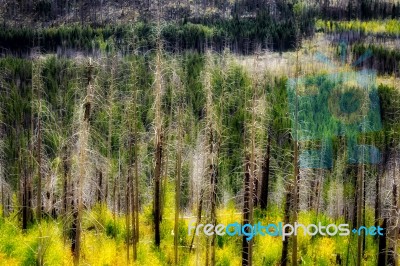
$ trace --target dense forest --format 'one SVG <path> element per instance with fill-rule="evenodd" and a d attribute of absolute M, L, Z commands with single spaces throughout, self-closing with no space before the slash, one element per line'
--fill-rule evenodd
<path fill-rule="evenodd" d="M 400 39 L 400 2 L 371 0 L 320 1 L 314 0 L 157 1 L 57 0 L 13 1 L 3 0 L 0 9 L 0 194 L 0 265 L 358 265 L 400 265 L 400 91 L 399 87 Z M 283 237 L 273 230 L 270 235 L 253 234 L 257 224 L 333 226 L 349 225 L 349 234 L 294 234 Z M 205 234 L 207 224 L 217 229 L 218 224 L 243 226 L 238 235 Z M 367 228 L 379 229 L 377 235 Z M 206 225 L 197 233 L 198 225 Z"/>

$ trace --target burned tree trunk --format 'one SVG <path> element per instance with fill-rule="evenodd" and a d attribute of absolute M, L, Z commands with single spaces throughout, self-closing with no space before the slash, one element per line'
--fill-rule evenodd
<path fill-rule="evenodd" d="M 68 205 L 69 207 L 68 200 L 68 196 L 69 190 L 68 192 L 69 181 L 69 177 L 70 167 L 68 157 L 67 150 L 68 149 L 64 148 L 63 161 L 62 160 L 63 166 L 63 182 L 62 201 L 62 212 L 65 216 L 68 212 Z"/>
<path fill-rule="evenodd" d="M 295 96 L 296 94 L 295 102 L 294 127 L 294 142 L 293 140 L 294 150 L 293 163 L 294 167 L 293 184 L 293 209 L 292 211 L 293 215 L 292 219 L 293 223 L 297 221 L 298 217 L 299 201 L 299 183 L 300 179 L 299 168 L 298 162 L 299 164 L 298 147 L 299 149 L 297 132 L 298 128 L 298 107 L 299 109 L 298 102 L 298 87 L 299 61 L 299 53 L 297 48 L 296 59 L 296 85 L 295 91 L 296 89 Z M 297 266 L 298 262 L 297 251 L 297 236 L 295 233 L 292 237 L 292 265 Z"/>
<path fill-rule="evenodd" d="M 61 210 L 63 222 L 64 224 L 63 229 L 64 245 L 67 238 L 68 218 L 68 214 L 70 210 L 70 204 L 68 204 L 68 199 L 70 191 L 69 187 L 70 185 L 69 174 L 70 176 L 70 163 L 68 158 L 68 154 L 66 146 L 64 146 L 63 151 L 62 165 L 63 171 L 63 178 L 62 183 L 63 181 L 62 194 L 62 206 Z"/>
<path fill-rule="evenodd" d="M 71 234 L 72 238 L 72 246 L 71 246 L 74 257 L 74 264 L 79 265 L 80 258 L 81 240 L 81 233 L 82 229 L 81 227 L 83 207 L 83 187 L 86 175 L 87 147 L 89 138 L 91 107 L 93 99 L 94 89 L 93 84 L 93 65 L 91 59 L 89 61 L 87 76 L 87 85 L 85 101 L 83 105 L 83 114 L 82 121 L 80 121 L 79 132 L 79 137 L 78 154 L 79 158 L 78 169 L 79 176 L 78 176 L 76 181 L 77 189 L 77 194 L 75 197 L 74 204 L 75 202 L 73 217 Z"/>
<path fill-rule="evenodd" d="M 252 198 L 252 191 L 250 187 L 251 179 L 251 173 L 250 159 L 248 155 L 247 154 L 245 161 L 245 169 L 244 182 L 243 215 L 243 224 L 250 224 L 251 222 L 251 217 L 250 213 Z M 251 265 L 251 253 L 252 249 L 251 245 L 252 243 L 251 241 L 247 241 L 247 236 L 243 236 L 242 243 L 242 265 Z"/>
<path fill-rule="evenodd" d="M 127 183 L 125 194 L 125 206 L 126 214 L 125 218 L 126 224 L 126 239 L 127 251 L 126 249 L 127 260 L 129 263 L 130 257 L 130 243 L 131 239 L 130 234 L 130 225 L 131 227 L 130 220 L 130 216 L 131 196 L 132 185 L 131 176 L 131 169 L 128 169 L 127 174 L 127 178 L 126 185 Z"/>
<path fill-rule="evenodd" d="M 26 166 L 24 166 L 23 177 L 23 182 L 22 186 L 23 190 L 22 197 L 22 229 L 25 230 L 27 229 L 28 217 L 28 187 L 27 189 L 28 180 L 26 168 Z"/>
<path fill-rule="evenodd" d="M 112 179 L 112 172 L 111 168 L 112 164 L 112 145 L 113 123 L 113 111 L 114 93 L 114 89 L 115 67 L 116 69 L 115 62 L 115 54 L 112 59 L 111 66 L 110 82 L 108 98 L 108 123 L 107 146 L 107 158 L 109 166 L 107 172 L 106 171 L 105 190 L 105 194 L 104 201 L 107 205 L 107 201 L 109 196 L 109 186 L 110 182 Z M 113 198 L 114 204 L 115 202 L 115 186 L 113 186 Z M 114 214 L 115 212 L 115 204 L 114 205 Z"/>
<path fill-rule="evenodd" d="M 375 226 L 377 226 L 383 223 L 382 218 L 382 204 L 380 194 L 381 196 L 381 179 L 383 179 L 385 174 L 385 170 L 388 166 L 389 147 L 389 143 L 388 143 L 386 134 L 384 134 L 383 139 L 383 141 L 385 144 L 384 148 L 382 152 L 382 160 L 378 166 L 376 167 L 378 168 L 376 176 L 375 184 L 376 188 L 375 203 Z M 380 241 L 381 237 L 379 237 L 378 240 L 379 246 L 380 244 L 379 240 Z"/>
<path fill-rule="evenodd" d="M 389 245 L 387 255 L 387 265 L 396 266 L 398 265 L 398 258 L 397 247 L 398 235 L 399 231 L 397 221 L 398 213 L 399 209 L 397 199 L 398 201 L 399 194 L 396 175 L 397 161 L 398 157 L 396 147 L 393 152 L 392 179 L 393 177 L 392 196 L 392 201 L 390 223 L 390 230 L 388 230 L 389 240 Z M 395 146 L 394 144 L 393 142 L 393 146 Z"/>
<path fill-rule="evenodd" d="M 291 200 L 291 185 L 289 185 L 286 192 L 285 206 L 284 211 L 284 223 L 287 224 L 290 222 L 290 218 Z M 284 266 L 288 265 L 289 241 L 288 237 L 287 237 L 283 240 L 282 247 L 282 253 L 281 257 L 280 266 Z"/>
<path fill-rule="evenodd" d="M 357 227 L 355 228 L 359 228 L 362 226 L 363 220 L 364 198 L 364 173 L 365 169 L 364 162 L 364 149 L 362 149 L 361 160 L 363 161 L 359 161 L 357 180 Z M 361 265 L 362 261 L 363 253 L 363 243 L 364 235 L 362 234 L 358 237 L 357 250 L 357 265 Z M 362 143 L 360 144 L 364 144 L 364 137 L 362 139 Z"/>
<path fill-rule="evenodd" d="M 269 184 L 270 174 L 270 156 L 271 138 L 269 133 L 268 132 L 266 151 L 264 158 L 264 160 L 262 166 L 262 175 L 261 190 L 260 207 L 265 210 L 267 209 L 268 205 Z"/>
<path fill-rule="evenodd" d="M 179 106 L 178 109 L 178 148 L 176 162 L 176 169 L 175 192 L 175 210 L 174 233 L 174 262 L 177 266 L 179 262 L 178 251 L 179 229 L 179 223 L 180 201 L 181 179 L 182 161 L 181 163 L 182 153 L 182 140 L 181 117 L 181 110 Z"/>
<path fill-rule="evenodd" d="M 103 175 L 101 170 L 97 170 L 97 177 L 98 181 L 97 188 L 97 201 L 98 203 L 102 203 L 103 201 Z"/>
<path fill-rule="evenodd" d="M 160 234 L 161 212 L 161 197 L 162 193 L 161 188 L 162 160 L 163 162 L 163 135 L 161 106 L 162 82 L 162 69 L 161 46 L 161 42 L 159 39 L 156 59 L 155 82 L 155 155 L 154 178 L 154 203 L 153 216 L 154 224 L 155 240 L 155 244 L 158 248 L 160 245 Z"/>
<path fill-rule="evenodd" d="M 183 129 L 182 112 L 183 108 L 182 93 L 182 85 L 179 76 L 174 72 L 173 78 L 173 82 L 176 89 L 178 95 L 177 104 L 177 113 L 176 117 L 177 121 L 177 149 L 176 153 L 175 186 L 175 206 L 174 229 L 174 264 L 179 266 L 179 255 L 178 251 L 179 237 L 179 219 L 181 199 L 181 190 L 182 168 L 182 155 L 183 149 L 182 145 L 183 139 Z M 172 107 L 171 110 L 172 113 Z M 171 117 L 172 120 L 172 114 Z"/>
<path fill-rule="evenodd" d="M 133 216 L 132 223 L 134 230 L 133 247 L 134 249 L 133 254 L 133 258 L 136 262 L 137 256 L 137 245 L 139 241 L 139 182 L 138 163 L 139 165 L 138 156 L 138 138 L 137 119 L 138 121 L 137 105 L 136 105 L 138 98 L 137 91 L 135 92 L 134 107 L 134 125 L 133 129 L 134 135 L 134 176 L 133 205 L 134 209 L 132 214 Z"/>
<path fill-rule="evenodd" d="M 205 70 L 203 83 L 206 99 L 206 115 L 205 119 L 206 125 L 206 132 L 207 140 L 206 138 L 207 156 L 207 167 L 206 171 L 209 182 L 210 212 L 208 219 L 210 224 L 216 226 L 216 218 L 217 180 L 217 161 L 216 154 L 218 154 L 218 149 L 217 145 L 218 141 L 216 141 L 217 137 L 216 123 L 214 122 L 217 120 L 215 111 L 214 110 L 214 104 L 212 86 L 212 78 L 210 70 L 212 67 L 212 61 L 211 54 L 207 53 L 206 58 L 207 56 L 207 65 Z M 210 265 L 215 265 L 215 246 L 216 236 L 214 233 L 210 238 L 208 245 L 206 257 L 206 262 L 208 261 Z"/>
<path fill-rule="evenodd" d="M 387 218 L 384 218 L 382 223 L 380 225 L 383 230 L 382 235 L 379 235 L 378 238 L 378 261 L 377 265 L 380 266 L 384 266 L 389 265 L 386 263 L 387 239 L 387 232 L 388 234 L 387 225 Z"/>
<path fill-rule="evenodd" d="M 256 106 L 256 94 L 254 90 L 252 97 L 251 116 L 251 123 L 249 129 L 250 137 L 249 141 L 250 147 L 249 152 L 251 153 L 245 157 L 245 170 L 244 197 L 243 220 L 243 225 L 248 224 L 253 225 L 254 197 L 254 191 L 255 173 L 256 157 L 255 153 L 256 123 L 256 116 L 255 112 Z M 251 266 L 252 262 L 253 239 L 247 240 L 247 236 L 243 236 L 242 251 L 242 265 L 246 265 Z"/>
<path fill-rule="evenodd" d="M 129 173 L 129 181 L 128 179 L 130 198 L 129 196 L 132 234 L 131 235 L 133 255 L 133 260 L 136 261 L 137 257 L 137 245 L 139 238 L 139 192 L 138 159 L 138 139 L 137 124 L 138 120 L 137 111 L 137 90 L 135 96 L 133 100 L 133 104 L 129 105 L 131 109 L 128 114 L 129 132 L 128 147 L 129 157 L 128 161 Z M 129 216 L 128 212 L 126 216 Z"/>
<path fill-rule="evenodd" d="M 162 157 L 163 149 L 162 144 L 163 138 L 162 134 L 161 134 L 156 137 L 156 148 L 155 157 L 156 163 L 155 161 L 154 180 L 154 215 L 155 237 L 155 245 L 158 246 L 160 245 L 160 232 L 161 198 L 161 179 Z"/>
<path fill-rule="evenodd" d="M 203 198 L 204 190 L 205 189 L 201 188 L 199 197 L 199 201 L 197 211 L 196 227 L 200 224 L 201 220 L 203 204 Z M 193 234 L 189 250 L 189 252 L 190 254 L 192 250 L 195 237 L 196 234 Z"/>

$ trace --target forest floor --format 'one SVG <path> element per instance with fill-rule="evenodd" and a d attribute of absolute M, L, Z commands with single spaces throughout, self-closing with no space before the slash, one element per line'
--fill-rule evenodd
<path fill-rule="evenodd" d="M 23 232 L 18 225 L 17 213 L 11 213 L 7 219 L 0 218 L 0 265 L 14 266 L 21 265 L 37 265 L 40 260 L 43 264 L 38 265 L 73 265 L 73 259 L 70 247 L 71 243 L 63 230 L 63 220 L 47 218 Z M 127 253 L 125 221 L 125 215 L 118 215 L 114 218 L 113 213 L 104 206 L 98 205 L 90 211 L 85 212 L 83 222 L 83 240 L 81 265 L 109 265 L 118 266 L 127 265 Z M 152 205 L 145 205 L 140 215 L 140 239 L 138 245 L 137 261 L 131 265 L 172 265 L 174 260 L 173 242 L 174 237 L 173 224 L 174 214 L 173 205 L 174 195 L 172 181 L 168 186 L 164 210 L 164 216 L 161 227 L 162 242 L 159 249 L 154 247 L 153 242 L 152 215 Z M 355 265 L 356 253 L 355 249 L 357 238 L 352 236 L 347 237 L 337 236 L 332 237 L 326 236 L 311 237 L 300 234 L 298 238 L 299 244 L 299 257 L 304 265 L 337 265 L 338 258 L 347 265 Z M 206 237 L 201 235 L 195 238 L 192 254 L 188 254 L 192 237 L 188 235 L 188 227 L 191 217 L 183 217 L 179 229 L 179 243 L 180 265 L 197 265 L 204 260 Z M 281 254 L 282 240 L 280 236 L 256 236 L 254 250 L 254 265 L 278 265 Z M 217 236 L 216 260 L 218 265 L 241 265 L 241 236 Z M 227 224 L 241 221 L 242 215 L 234 206 L 231 201 L 217 211 L 218 223 Z M 313 212 L 301 212 L 298 221 L 303 224 L 310 224 L 316 221 L 320 222 L 324 225 L 332 223 L 337 224 L 344 223 L 342 219 L 335 220 L 324 215 Z M 265 224 L 283 222 L 283 212 L 275 207 L 266 212 L 255 211 L 255 221 Z M 376 253 L 377 245 L 374 237 L 367 235 L 364 256 L 364 265 L 376 265 Z M 367 209 L 366 214 L 367 226 L 373 225 L 373 210 Z M 132 250 L 130 250 L 129 261 L 132 264 Z"/>

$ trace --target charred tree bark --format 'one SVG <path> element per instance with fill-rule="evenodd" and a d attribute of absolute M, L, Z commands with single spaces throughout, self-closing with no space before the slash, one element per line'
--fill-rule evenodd
<path fill-rule="evenodd" d="M 366 205 L 366 183 L 364 180 L 363 185 L 363 189 L 362 206 L 362 224 L 365 224 L 366 220 L 366 210 L 365 212 Z M 367 237 L 363 236 L 362 247 L 362 255 L 364 256 L 366 248 L 366 238 Z M 365 165 L 364 167 L 366 167 Z"/>
<path fill-rule="evenodd" d="M 63 183 L 62 202 L 62 211 L 65 216 L 68 212 L 68 193 L 69 179 L 68 179 L 70 168 L 67 152 L 65 147 L 64 151 L 63 160 Z"/>
<path fill-rule="evenodd" d="M 5 216 L 5 201 L 4 196 L 5 198 L 4 187 L 4 181 L 2 177 L 0 181 L 1 189 L 1 210 L 2 218 L 5 218 L 6 214 Z"/>
<path fill-rule="evenodd" d="M 212 67 L 212 61 L 211 54 L 207 53 L 206 58 L 207 56 L 207 64 L 204 76 L 203 84 L 205 92 L 206 98 L 206 130 L 207 138 L 206 142 L 207 152 L 207 167 L 206 171 L 209 184 L 210 212 L 208 216 L 208 220 L 210 224 L 216 226 L 216 221 L 217 177 L 216 154 L 218 154 L 218 147 L 216 146 L 217 142 L 216 117 L 214 110 L 214 104 L 212 86 L 212 78 L 210 70 Z M 215 246 L 216 236 L 214 233 L 209 239 L 208 246 L 206 252 L 206 265 L 215 265 Z"/>
<path fill-rule="evenodd" d="M 387 225 L 387 218 L 384 218 L 382 223 L 380 225 L 383 229 L 383 234 L 378 236 L 378 266 L 387 266 L 386 261 L 387 243 L 387 232 L 388 234 Z"/>
<path fill-rule="evenodd" d="M 113 216 L 114 224 L 116 224 L 116 215 L 120 213 L 120 191 L 119 184 L 121 177 L 121 153 L 121 147 L 119 147 L 118 154 L 118 174 L 114 180 L 113 189 Z"/>
<path fill-rule="evenodd" d="M 134 178 L 133 201 L 133 205 L 134 209 L 132 215 L 132 225 L 134 229 L 133 248 L 133 258 L 135 262 L 137 258 L 137 244 L 139 241 L 139 183 L 138 162 L 139 164 L 138 157 L 138 136 L 137 123 L 138 117 L 136 101 L 137 103 L 137 91 L 135 92 L 134 107 L 134 124 L 133 128 L 134 136 L 133 141 L 134 139 L 134 149 L 133 153 L 134 161 Z"/>
<path fill-rule="evenodd" d="M 285 206 L 284 211 L 284 223 L 287 224 L 290 222 L 290 218 L 291 200 L 291 187 L 290 185 L 286 192 Z M 288 258 L 289 244 L 289 240 L 287 236 L 283 241 L 282 252 L 280 264 L 280 266 L 284 266 L 288 265 Z"/>
<path fill-rule="evenodd" d="M 128 263 L 130 260 L 130 243 L 131 239 L 130 232 L 130 225 L 131 227 L 130 220 L 130 215 L 131 195 L 131 171 L 132 170 L 128 169 L 127 174 L 127 184 L 125 194 L 125 203 L 126 217 L 125 215 L 126 221 L 126 237 L 127 252 L 126 254 Z"/>
<path fill-rule="evenodd" d="M 22 186 L 23 190 L 22 197 L 22 229 L 25 230 L 27 229 L 28 217 L 28 199 L 27 194 L 28 196 L 27 185 L 27 175 L 26 166 L 24 166 L 23 177 L 23 182 Z"/>
<path fill-rule="evenodd" d="M 250 178 L 251 174 L 250 159 L 248 155 L 247 154 L 245 161 L 245 169 L 244 182 L 243 215 L 243 224 L 250 224 L 250 207 L 251 209 L 250 203 L 252 200 L 252 192 L 250 189 Z M 242 241 L 242 264 L 243 266 L 247 266 L 251 265 L 250 259 L 251 255 L 251 242 L 246 240 L 247 236 L 243 236 Z"/>
<path fill-rule="evenodd" d="M 389 144 L 387 140 L 387 136 L 388 135 L 384 134 L 383 143 L 385 143 L 385 146 L 382 152 L 382 160 L 378 167 L 378 169 L 376 181 L 376 187 L 375 208 L 375 222 L 376 226 L 381 224 L 382 222 L 383 224 L 382 217 L 382 205 L 380 196 L 381 192 L 381 179 L 383 179 L 385 174 L 385 169 L 389 168 L 388 167 L 389 148 Z M 378 240 L 379 246 L 380 244 L 379 240 L 380 241 L 381 237 L 379 237 Z"/>
<path fill-rule="evenodd" d="M 135 225 L 136 232 L 136 236 L 135 240 L 137 244 L 139 240 L 139 206 L 139 182 L 138 163 L 139 165 L 138 158 L 137 144 L 136 142 L 135 149 L 135 191 L 134 195 L 135 199 L 135 219 L 136 227 Z"/>
<path fill-rule="evenodd" d="M 298 221 L 299 197 L 299 188 L 298 186 L 300 177 L 299 173 L 298 162 L 298 146 L 297 141 L 295 141 L 294 162 L 295 166 L 294 173 L 294 177 L 293 198 L 293 223 Z M 292 254 L 292 265 L 296 265 L 298 264 L 297 257 L 297 235 L 294 234 L 292 237 L 292 243 L 293 247 Z"/>
<path fill-rule="evenodd" d="M 360 228 L 362 225 L 362 213 L 363 187 L 363 183 L 364 167 L 360 164 L 360 169 L 358 173 L 357 184 L 357 227 L 355 228 Z M 363 237 L 361 234 L 358 238 L 357 251 L 357 265 L 361 266 L 362 256 L 362 249 Z"/>
<path fill-rule="evenodd" d="M 358 190 L 359 192 L 358 186 L 358 182 L 357 182 L 359 174 L 359 167 L 358 169 L 355 165 L 351 166 L 350 178 L 353 180 L 354 190 L 354 198 L 353 211 L 352 209 L 353 215 L 353 219 L 352 224 L 353 222 L 353 228 L 357 228 L 357 220 L 358 214 L 357 210 L 358 210 L 357 206 L 359 201 L 359 195 Z"/>
<path fill-rule="evenodd" d="M 71 250 L 73 254 L 76 254 L 77 252 L 77 238 L 78 220 L 78 216 L 77 203 L 75 203 L 73 208 L 72 221 L 70 233 L 71 245 Z M 75 265 L 78 265 L 79 262 L 74 262 Z M 77 260 L 76 258 L 75 260 Z"/>
<path fill-rule="evenodd" d="M 70 183 L 69 176 L 70 170 L 70 166 L 68 158 L 67 150 L 66 145 L 63 150 L 62 169 L 63 167 L 63 178 L 62 199 L 62 208 L 61 210 L 63 222 L 64 224 L 63 229 L 64 245 L 66 241 L 68 236 L 67 237 L 68 219 L 68 214 L 70 210 L 70 204 L 68 204 L 69 188 Z"/>
<path fill-rule="evenodd" d="M 395 182 L 400 179 L 399 178 L 397 174 L 398 166 L 398 158 L 399 160 L 398 148 L 396 148 L 394 158 L 394 162 L 393 177 L 395 184 L 395 192 L 393 196 L 394 202 L 394 215 L 392 216 L 396 217 L 397 215 L 397 219 L 399 219 L 400 203 L 400 196 L 399 187 L 397 183 Z M 395 220 L 392 227 L 393 228 L 393 232 L 392 236 L 393 242 L 393 252 L 394 266 L 398 266 L 400 262 L 399 263 L 398 244 L 399 236 L 400 232 L 398 224 Z"/>
<path fill-rule="evenodd" d="M 364 172 L 365 168 L 364 166 L 364 162 L 359 162 L 359 169 L 357 177 L 357 209 L 357 227 L 355 228 L 360 228 L 362 225 L 363 206 L 364 196 Z M 357 251 L 357 266 L 361 266 L 363 254 L 363 247 L 362 249 L 364 237 L 362 233 L 358 238 Z M 361 158 L 364 160 L 364 151 L 363 149 Z"/>
<path fill-rule="evenodd" d="M 175 192 L 175 210 L 174 233 L 174 261 L 175 265 L 179 264 L 178 250 L 179 232 L 179 223 L 180 201 L 181 179 L 181 172 L 182 164 L 181 160 L 182 156 L 182 140 L 181 117 L 181 110 L 179 106 L 178 109 L 178 148 L 176 162 L 176 169 Z"/>
<path fill-rule="evenodd" d="M 261 191 L 260 206 L 262 209 L 267 210 L 268 204 L 269 185 L 270 173 L 270 156 L 271 138 L 269 132 L 268 134 L 266 151 L 262 167 L 262 178 L 261 187 L 262 185 Z"/>
<path fill-rule="evenodd" d="M 108 122 L 107 147 L 107 157 L 109 165 L 109 167 L 107 173 L 105 182 L 106 186 L 105 191 L 105 196 L 104 200 L 107 205 L 109 194 L 109 186 L 110 182 L 112 179 L 112 173 L 111 169 L 112 165 L 112 145 L 113 123 L 113 110 L 114 92 L 114 88 L 115 66 L 115 55 L 112 59 L 111 68 L 110 84 L 109 88 L 108 103 L 108 113 L 109 117 Z M 113 192 L 113 200 L 114 214 L 115 212 L 115 183 L 114 181 Z"/>
<path fill-rule="evenodd" d="M 380 165 L 381 166 L 377 167 L 376 168 L 380 169 L 376 171 L 375 186 L 376 191 L 375 198 L 375 208 L 374 213 L 375 221 L 374 226 L 376 227 L 380 224 L 381 212 L 380 192 L 380 186 L 381 188 L 380 181 L 380 172 L 384 171 L 382 170 L 380 170 L 382 166 Z"/>
<path fill-rule="evenodd" d="M 196 227 L 200 224 L 201 220 L 202 213 L 203 201 L 203 197 L 204 191 L 203 187 L 200 191 L 198 208 L 197 210 L 197 214 Z M 192 250 L 195 237 L 196 234 L 193 234 L 189 250 L 189 252 L 190 254 Z"/>
<path fill-rule="evenodd" d="M 40 221 L 42 216 L 42 206 L 41 195 L 42 179 L 42 175 L 41 148 L 42 137 L 41 128 L 41 119 L 40 115 L 41 103 L 41 96 L 39 90 L 38 90 L 37 94 L 38 94 L 39 105 L 38 120 L 38 134 L 37 149 L 37 153 L 38 173 L 38 177 L 37 198 L 37 217 L 38 221 Z"/>
<path fill-rule="evenodd" d="M 132 175 L 131 182 L 131 187 L 130 185 L 131 193 L 130 191 L 131 197 L 131 221 L 132 235 L 131 240 L 132 238 L 132 256 L 134 261 L 136 261 L 137 257 L 137 245 L 136 238 L 136 225 L 135 218 L 136 220 L 135 209 L 135 203 L 134 183 L 133 177 Z"/>
<path fill-rule="evenodd" d="M 101 170 L 97 170 L 97 177 L 98 181 L 97 188 L 97 201 L 98 203 L 102 203 L 103 201 L 103 175 Z"/>
<path fill-rule="evenodd" d="M 163 149 L 162 144 L 163 138 L 162 134 L 161 134 L 157 136 L 155 157 L 156 163 L 155 162 L 154 181 L 154 215 L 155 237 L 155 245 L 158 246 L 160 245 L 160 233 L 161 199 L 161 177 L 162 157 Z"/>
<path fill-rule="evenodd" d="M 298 102 L 298 86 L 297 82 L 299 70 L 299 56 L 297 48 L 296 57 L 296 89 L 295 87 L 296 92 L 294 122 L 294 139 L 293 143 L 294 147 L 294 152 L 293 161 L 294 169 L 293 195 L 293 224 L 297 221 L 298 217 L 299 201 L 299 190 L 298 185 L 300 180 L 298 160 L 298 138 L 297 134 L 298 126 L 298 107 L 299 109 Z M 297 235 L 294 234 L 292 237 L 292 265 L 297 266 L 298 262 L 297 251 Z"/>
<path fill-rule="evenodd" d="M 398 208 L 398 194 L 399 194 L 398 190 L 396 174 L 397 162 L 397 152 L 398 151 L 394 150 L 393 155 L 394 159 L 392 168 L 393 174 L 393 179 L 392 196 L 393 194 L 392 201 L 392 207 L 391 215 L 390 230 L 388 230 L 389 238 L 389 245 L 387 255 L 387 265 L 393 266 L 397 266 L 398 264 L 397 244 L 398 238 L 398 226 L 397 222 Z M 393 147 L 394 145 L 394 139 L 393 141 Z"/>
<path fill-rule="evenodd" d="M 4 197 L 5 199 L 4 186 L 4 182 L 2 178 L 1 183 L 1 206 L 2 218 L 5 218 L 6 217 L 5 210 L 5 201 Z"/>
<path fill-rule="evenodd" d="M 134 118 L 132 119 L 128 118 L 129 128 L 128 150 L 129 158 L 128 162 L 129 172 L 130 180 L 129 178 L 130 208 L 131 222 L 132 232 L 131 236 L 132 244 L 132 250 L 133 260 L 136 261 L 137 257 L 137 245 L 139 238 L 139 192 L 138 185 L 139 187 L 138 172 L 138 146 L 137 117 L 137 107 L 136 103 L 137 99 L 137 91 L 133 100 L 133 106 L 131 107 L 131 111 L 128 116 Z"/>
<path fill-rule="evenodd" d="M 217 172 L 215 163 L 212 159 L 209 166 L 210 175 L 211 195 L 211 212 L 210 221 L 215 227 L 216 225 L 216 210 L 217 188 Z M 215 246 L 216 236 L 214 233 L 211 237 L 210 250 L 211 248 L 210 261 L 210 265 L 215 265 Z M 211 154 L 213 154 L 213 146 L 214 144 L 212 142 L 210 149 Z M 213 138 L 212 133 L 211 135 L 211 141 Z"/>
<path fill-rule="evenodd" d="M 161 212 L 161 198 L 162 194 L 161 187 L 161 182 L 163 154 L 163 140 L 162 117 L 161 105 L 162 83 L 162 74 L 161 70 L 162 64 L 161 53 L 162 49 L 161 45 L 160 36 L 158 36 L 158 45 L 156 59 L 155 82 L 155 148 L 155 155 L 154 178 L 154 203 L 153 216 L 154 224 L 155 240 L 155 244 L 158 248 L 160 245 L 160 234 Z"/>
<path fill-rule="evenodd" d="M 164 211 L 165 206 L 166 196 L 168 181 L 168 173 L 169 157 L 168 150 L 167 148 L 163 150 L 163 160 L 161 164 L 162 165 L 160 181 L 161 182 L 160 186 L 161 190 L 161 197 L 160 202 L 161 206 L 160 215 L 160 222 L 162 222 Z M 168 143 L 169 141 L 169 135 L 166 131 L 165 141 Z"/>

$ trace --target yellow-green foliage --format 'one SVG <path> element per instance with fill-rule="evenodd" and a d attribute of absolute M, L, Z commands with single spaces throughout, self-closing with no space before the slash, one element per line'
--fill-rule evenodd
<path fill-rule="evenodd" d="M 65 247 L 63 242 L 61 226 L 55 222 L 48 222 L 44 221 L 38 225 L 36 225 L 24 232 L 18 228 L 16 224 L 6 219 L 2 219 L 0 223 L 0 257 L 1 265 L 39 265 L 40 260 L 45 265 L 72 265 L 72 259 L 69 247 Z"/>
<path fill-rule="evenodd" d="M 333 22 L 329 21 L 318 20 L 316 23 L 316 27 L 318 30 L 322 30 L 326 32 L 344 31 L 348 30 L 357 31 L 361 31 L 367 34 L 378 34 L 399 35 L 400 33 L 400 20 L 380 20 L 362 21 L 358 20 L 346 21 L 337 21 Z"/>
<path fill-rule="evenodd" d="M 18 224 L 16 213 L 12 213 L 7 219 L 0 219 L 0 265 L 37 265 L 38 259 L 42 258 L 44 265 L 73 265 L 70 248 L 71 242 L 63 239 L 61 221 L 44 221 L 23 233 Z M 83 215 L 83 229 L 82 240 L 81 265 L 103 266 L 108 265 L 112 266 L 127 265 L 126 225 L 124 215 L 115 215 L 115 221 L 112 212 L 103 205 L 97 205 Z M 166 185 L 164 200 L 163 219 L 161 225 L 162 238 L 160 249 L 153 246 L 154 236 L 151 204 L 143 206 L 140 215 L 140 239 L 137 249 L 137 262 L 133 264 L 132 259 L 132 247 L 130 247 L 130 261 L 131 265 L 172 265 L 174 261 L 174 190 L 173 181 Z M 358 238 L 353 235 L 349 237 L 333 236 L 304 236 L 301 229 L 298 235 L 298 251 L 299 257 L 305 265 L 335 265 L 337 254 L 344 261 L 352 262 L 355 258 L 354 248 L 357 244 Z M 195 265 L 204 263 L 208 238 L 203 234 L 196 239 L 193 252 L 188 254 L 191 238 L 188 234 L 188 224 L 194 217 L 185 217 L 182 212 L 179 227 L 179 257 L 180 265 Z M 275 265 L 279 264 L 282 248 L 282 236 L 263 236 L 257 235 L 254 242 L 253 259 L 255 265 Z M 241 265 L 241 254 L 242 236 L 216 236 L 216 266 Z M 242 221 L 242 214 L 232 200 L 217 210 L 217 223 L 226 224 Z M 305 225 L 322 223 L 322 225 L 344 223 L 343 219 L 335 220 L 325 215 L 312 212 L 300 212 L 298 222 Z M 255 209 L 254 222 L 260 222 L 265 225 L 271 223 L 278 223 L 283 221 L 283 214 L 280 209 L 272 206 L 268 212 Z M 376 265 L 376 242 L 372 236 L 367 236 L 364 259 L 365 265 Z M 371 226 L 373 222 L 373 213 L 370 208 L 366 208 L 366 226 Z M 349 251 L 350 257 L 346 257 Z"/>
<path fill-rule="evenodd" d="M 124 243 L 119 243 L 108 237 L 102 233 L 96 233 L 92 231 L 84 233 L 82 238 L 83 242 L 82 247 L 82 261 L 84 264 L 96 266 L 94 265 L 126 265 L 126 249 Z"/>

